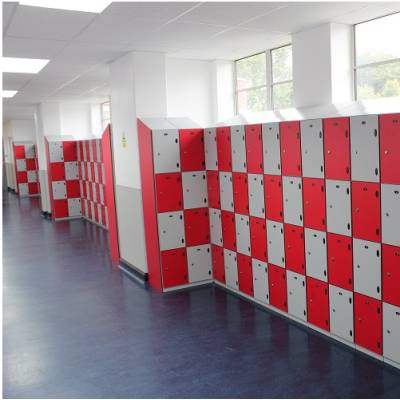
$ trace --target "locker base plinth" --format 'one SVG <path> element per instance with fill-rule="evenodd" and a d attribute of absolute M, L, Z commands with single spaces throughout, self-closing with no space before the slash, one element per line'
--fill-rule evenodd
<path fill-rule="evenodd" d="M 57 222 L 62 221 L 66 221 L 80 219 L 83 217 L 81 216 L 72 216 L 74 217 L 70 217 L 56 218 L 52 218 Z"/>
<path fill-rule="evenodd" d="M 400 363 L 396 363 L 396 362 L 391 360 L 386 357 L 384 357 L 383 360 L 385 363 L 395 368 L 400 369 Z"/>
<path fill-rule="evenodd" d="M 331 334 L 332 339 L 333 339 L 354 349 L 355 349 L 356 346 L 354 342 L 349 341 L 332 333 Z"/>
<path fill-rule="evenodd" d="M 107 227 L 96 222 L 84 216 L 83 215 L 82 219 L 93 224 L 107 231 L 108 231 L 108 228 Z"/>
<path fill-rule="evenodd" d="M 30 194 L 22 195 L 18 195 L 22 198 L 28 198 L 39 197 L 40 195 L 40 193 L 35 193 L 37 194 Z"/>
<path fill-rule="evenodd" d="M 369 356 L 381 361 L 385 361 L 384 360 L 383 356 L 375 353 L 358 345 L 355 345 L 355 349 Z"/>
<path fill-rule="evenodd" d="M 127 263 L 121 260 L 119 261 L 118 267 L 124 275 L 128 276 L 131 279 L 138 283 L 147 288 L 149 286 L 148 283 L 148 274 L 141 271 Z"/>
<path fill-rule="evenodd" d="M 190 284 L 181 285 L 163 289 L 163 293 L 169 293 L 194 288 L 212 285 L 214 281 L 210 279 L 210 280 L 201 281 L 197 282 L 189 283 Z"/>

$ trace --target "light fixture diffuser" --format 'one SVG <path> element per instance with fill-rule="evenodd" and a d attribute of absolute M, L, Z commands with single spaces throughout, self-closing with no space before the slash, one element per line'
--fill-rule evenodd
<path fill-rule="evenodd" d="M 105 0 L 26 0 L 18 2 L 20 5 L 24 5 L 38 7 L 57 9 L 65 10 L 87 12 L 96 13 L 100 13 L 113 1 Z"/>
<path fill-rule="evenodd" d="M 12 73 L 37 73 L 44 68 L 44 66 L 51 60 L 43 59 L 17 58 L 6 57 L 2 57 L 2 71 Z"/>
<path fill-rule="evenodd" d="M 5 98 L 11 98 L 19 91 L 13 90 L 2 90 L 2 97 Z"/>

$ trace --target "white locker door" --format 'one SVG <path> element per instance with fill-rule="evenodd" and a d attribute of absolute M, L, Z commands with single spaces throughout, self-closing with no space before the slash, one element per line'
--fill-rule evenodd
<path fill-rule="evenodd" d="M 221 215 L 221 211 L 218 209 L 210 208 L 209 216 L 210 220 L 210 233 L 211 243 L 212 243 L 219 246 L 223 246 L 222 231 Z"/>
<path fill-rule="evenodd" d="M 233 192 L 232 177 L 232 173 L 226 172 L 221 172 L 219 173 L 220 181 L 220 193 L 221 209 L 227 211 L 229 211 L 234 212 Z"/>
<path fill-rule="evenodd" d="M 50 163 L 55 162 L 62 162 L 64 161 L 63 152 L 63 146 L 62 142 L 50 142 L 49 145 L 49 153 Z"/>
<path fill-rule="evenodd" d="M 352 234 L 351 215 L 351 189 L 350 182 L 335 180 L 326 180 L 326 192 L 327 214 L 327 228 L 328 232 L 349 236 Z"/>
<path fill-rule="evenodd" d="M 17 159 L 16 162 L 16 170 L 17 172 L 21 172 L 26 171 L 26 160 L 24 159 Z"/>
<path fill-rule="evenodd" d="M 263 175 L 259 174 L 248 174 L 248 183 L 249 205 L 249 215 L 261 218 L 265 218 L 264 198 L 264 194 Z"/>
<path fill-rule="evenodd" d="M 183 211 L 179 211 L 175 212 L 159 213 L 158 216 L 158 226 L 160 246 L 160 251 L 166 250 L 184 247 L 185 245 L 185 235 L 184 230 Z"/>
<path fill-rule="evenodd" d="M 82 180 L 86 180 L 87 179 L 85 173 L 85 162 L 81 162 L 81 178 Z"/>
<path fill-rule="evenodd" d="M 301 139 L 302 161 L 302 169 L 304 177 L 317 178 L 324 178 L 324 160 L 322 119 L 315 119 L 313 120 L 307 120 L 301 121 Z"/>
<path fill-rule="evenodd" d="M 263 155 L 264 159 L 264 173 L 272 175 L 281 175 L 281 166 L 280 143 L 279 125 L 278 121 L 273 123 L 262 124 Z"/>
<path fill-rule="evenodd" d="M 18 186 L 19 195 L 21 196 L 25 196 L 29 195 L 29 190 L 28 183 L 19 183 Z"/>
<path fill-rule="evenodd" d="M 395 306 L 384 302 L 383 305 L 383 354 L 384 358 L 388 359 L 397 363 L 400 365 L 400 307 Z"/>
<path fill-rule="evenodd" d="M 354 291 L 380 300 L 381 298 L 381 244 L 369 241 L 357 239 L 353 238 L 353 258 L 354 280 Z"/>
<path fill-rule="evenodd" d="M 268 258 L 268 262 L 277 266 L 285 267 L 284 245 L 284 241 L 283 224 L 281 223 L 270 220 L 267 220 L 267 236 Z"/>
<path fill-rule="evenodd" d="M 76 198 L 72 199 L 68 199 L 68 212 L 70 217 L 82 215 L 81 200 L 82 199 Z"/>
<path fill-rule="evenodd" d="M 232 126 L 231 129 L 231 140 L 232 162 L 232 172 L 247 172 L 246 158 L 246 154 L 245 133 L 244 126 Z"/>
<path fill-rule="evenodd" d="M 237 290 L 239 289 L 238 282 L 237 257 L 235 252 L 225 249 L 224 250 L 224 255 L 225 273 L 226 285 L 231 288 Z"/>
<path fill-rule="evenodd" d="M 353 292 L 331 285 L 329 285 L 329 294 L 330 316 L 330 330 L 332 334 L 340 338 L 349 342 L 354 342 L 353 311 Z"/>
<path fill-rule="evenodd" d="M 75 180 L 79 179 L 79 175 L 78 164 L 77 162 L 66 162 L 64 163 L 65 169 L 65 176 L 66 180 Z"/>
<path fill-rule="evenodd" d="M 25 158 L 28 159 L 35 158 L 35 146 L 32 144 L 26 144 L 24 145 L 25 151 Z"/>
<path fill-rule="evenodd" d="M 199 245 L 201 246 L 189 247 L 187 249 L 188 268 L 189 282 L 192 283 L 212 279 L 212 266 L 210 245 Z"/>
<path fill-rule="evenodd" d="M 263 303 L 269 304 L 269 293 L 268 274 L 268 270 L 267 263 L 254 259 L 252 259 L 253 286 L 254 290 L 254 298 Z"/>
<path fill-rule="evenodd" d="M 186 172 L 182 174 L 182 182 L 183 192 L 184 208 L 187 209 L 207 207 L 208 203 L 207 183 L 206 176 L 206 172 Z"/>
<path fill-rule="evenodd" d="M 27 178 L 29 183 L 38 182 L 38 178 L 37 171 L 33 170 L 29 171 L 27 171 Z"/>
<path fill-rule="evenodd" d="M 284 221 L 287 223 L 296 225 L 303 226 L 303 206 L 302 185 L 302 181 L 300 177 L 291 177 L 283 176 L 283 186 L 284 208 Z"/>
<path fill-rule="evenodd" d="M 249 217 L 244 215 L 239 214 L 235 214 L 236 238 L 237 248 L 237 252 L 243 254 L 250 256 L 251 251 L 250 240 Z"/>
<path fill-rule="evenodd" d="M 288 310 L 289 314 L 301 320 L 306 321 L 307 319 L 307 308 L 306 287 L 305 276 L 302 275 L 289 270 L 287 270 L 287 281 L 288 303 Z"/>
<path fill-rule="evenodd" d="M 56 181 L 52 183 L 53 199 L 56 200 L 62 199 L 66 199 L 67 197 L 66 189 L 66 185 L 65 181 Z"/>
<path fill-rule="evenodd" d="M 215 128 L 204 129 L 205 158 L 206 166 L 206 170 L 217 170 L 218 168 L 217 153 L 216 130 Z"/>
<path fill-rule="evenodd" d="M 180 159 L 179 136 L 178 130 L 155 130 L 152 132 L 153 144 L 153 151 L 154 167 L 155 173 L 159 173 L 176 172 L 180 171 Z"/>
<path fill-rule="evenodd" d="M 400 185 L 381 184 L 381 197 L 382 205 L 381 203 L 382 221 L 382 242 L 388 244 L 396 246 L 400 246 Z M 399 161 L 399 169 L 400 167 L 400 159 Z"/>
<path fill-rule="evenodd" d="M 305 228 L 305 240 L 306 262 L 306 275 L 327 282 L 327 256 L 326 233 L 321 231 Z"/>
<path fill-rule="evenodd" d="M 352 180 L 356 181 L 379 182 L 379 145 L 378 122 L 378 115 L 364 115 L 362 116 L 358 116 L 350 117 L 351 160 L 351 176 Z"/>

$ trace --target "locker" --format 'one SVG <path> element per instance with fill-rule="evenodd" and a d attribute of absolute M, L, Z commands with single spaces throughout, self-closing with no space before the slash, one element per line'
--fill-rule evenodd
<path fill-rule="evenodd" d="M 380 115 L 379 118 L 380 142 L 380 152 L 381 174 L 381 183 L 400 184 L 400 171 L 399 167 L 400 153 L 400 113 L 394 114 Z"/>
<path fill-rule="evenodd" d="M 248 173 L 259 174 L 263 174 L 263 153 L 262 140 L 261 125 L 246 125 L 245 129 L 246 135 L 247 164 L 247 169 Z"/>
<path fill-rule="evenodd" d="M 101 208 L 102 208 L 100 204 L 98 204 L 96 205 L 98 217 L 98 223 L 101 225 L 103 225 L 101 210 Z"/>
<path fill-rule="evenodd" d="M 353 291 L 353 263 L 352 242 L 352 238 L 345 236 L 329 233 L 327 235 L 328 272 L 329 283 L 338 287 Z"/>
<path fill-rule="evenodd" d="M 234 213 L 222 210 L 221 213 L 222 229 L 223 243 L 224 247 L 233 251 L 236 251 L 236 241 L 235 222 L 235 218 Z"/>
<path fill-rule="evenodd" d="M 264 183 L 266 216 L 267 219 L 283 222 L 283 203 L 282 182 L 280 176 L 272 175 L 264 175 Z"/>
<path fill-rule="evenodd" d="M 194 209 L 184 210 L 185 237 L 187 246 L 196 246 L 206 244 L 210 242 L 210 236 L 209 215 L 208 208 L 200 208 Z"/>
<path fill-rule="evenodd" d="M 184 209 L 193 208 L 208 207 L 207 189 L 206 172 L 204 171 L 202 172 L 186 172 L 182 173 L 182 183 L 183 191 Z"/>
<path fill-rule="evenodd" d="M 266 262 L 258 261 L 260 260 L 253 259 L 252 262 L 253 287 L 254 294 L 254 298 L 263 303 L 269 304 L 269 294 L 268 271 L 268 267 Z"/>
<path fill-rule="evenodd" d="M 107 210 L 105 206 L 101 206 L 101 210 L 102 222 L 103 226 L 108 226 L 107 221 L 107 217 L 106 210 Z"/>
<path fill-rule="evenodd" d="M 30 182 L 32 183 L 28 183 L 28 190 L 30 194 L 38 194 L 39 192 L 39 186 L 37 182 Z"/>
<path fill-rule="evenodd" d="M 63 143 L 62 141 L 63 149 L 64 161 L 76 161 L 77 159 L 77 143 L 74 141 L 64 141 Z"/>
<path fill-rule="evenodd" d="M 25 144 L 25 158 L 27 159 L 31 159 L 36 157 L 35 150 L 35 146 L 32 144 Z"/>
<path fill-rule="evenodd" d="M 381 184 L 382 195 L 382 242 L 396 246 L 400 246 L 400 185 L 393 185 Z M 399 169 L 400 167 L 400 161 L 399 163 Z"/>
<path fill-rule="evenodd" d="M 104 164 L 101 164 L 101 182 L 105 184 L 106 183 L 106 179 L 105 170 Z"/>
<path fill-rule="evenodd" d="M 358 345 L 378 354 L 382 354 L 382 305 L 381 301 L 372 298 L 355 292 L 354 297 L 354 317 L 355 343 Z"/>
<path fill-rule="evenodd" d="M 78 164 L 76 161 L 74 162 L 65 162 L 65 167 L 64 165 L 65 171 L 65 179 L 68 180 L 74 180 L 79 179 Z"/>
<path fill-rule="evenodd" d="M 282 267 L 285 267 L 284 239 L 283 224 L 278 222 L 272 221 L 267 220 L 267 238 L 268 246 L 267 244 L 268 262 Z"/>
<path fill-rule="evenodd" d="M 79 216 L 82 214 L 81 211 L 81 199 L 79 198 L 74 198 L 72 199 L 68 199 L 68 213 L 70 217 Z"/>
<path fill-rule="evenodd" d="M 153 130 L 153 150 L 154 168 L 154 172 L 156 173 L 179 172 L 181 167 L 180 164 L 180 154 L 179 141 L 178 139 L 179 135 L 177 130 Z"/>
<path fill-rule="evenodd" d="M 281 163 L 280 142 L 279 123 L 277 122 L 275 123 L 262 124 L 263 155 L 264 163 L 264 174 L 275 175 L 281 175 Z"/>
<path fill-rule="evenodd" d="M 381 225 L 380 190 L 379 184 L 362 182 L 352 182 L 352 212 L 353 232 L 353 236 L 362 239 L 380 242 L 381 238 L 380 223 Z"/>
<path fill-rule="evenodd" d="M 384 244 L 382 246 L 382 275 L 383 301 L 400 307 L 400 247 L 391 246 Z"/>
<path fill-rule="evenodd" d="M 310 178 L 303 178 L 303 193 L 304 215 L 304 226 L 314 229 L 321 230 L 326 230 L 326 208 L 325 187 L 325 183 L 324 179 Z"/>
<path fill-rule="evenodd" d="M 283 176 L 283 187 L 284 209 L 284 222 L 296 225 L 303 226 L 303 214 L 302 183 L 301 178 L 297 177 L 287 177 Z"/>
<path fill-rule="evenodd" d="M 224 255 L 225 275 L 226 285 L 231 288 L 237 290 L 239 289 L 238 279 L 237 258 L 236 253 L 233 251 L 229 251 L 231 250 L 224 249 Z"/>
<path fill-rule="evenodd" d="M 16 160 L 19 159 L 24 159 L 26 158 L 25 153 L 25 146 L 23 145 L 14 145 L 14 157 Z"/>
<path fill-rule="evenodd" d="M 93 177 L 92 173 L 92 169 L 91 164 L 92 163 L 88 162 L 87 161 L 85 169 L 86 168 L 87 177 L 88 181 L 92 181 L 94 177 Z"/>
<path fill-rule="evenodd" d="M 234 211 L 233 192 L 232 177 L 232 173 L 226 172 L 220 172 L 219 175 L 220 191 L 221 209 L 228 211 Z"/>
<path fill-rule="evenodd" d="M 187 250 L 188 272 L 189 280 L 190 283 L 198 282 L 211 279 L 212 277 L 212 267 L 211 250 L 209 244 L 204 244 L 204 245 L 193 247 L 188 247 Z"/>
<path fill-rule="evenodd" d="M 94 154 L 93 147 L 93 143 L 90 139 L 87 143 L 88 152 L 89 156 L 89 159 L 92 163 L 94 160 Z"/>
<path fill-rule="evenodd" d="M 90 143 L 91 149 L 91 153 L 93 158 L 91 159 L 92 161 L 97 162 L 98 160 L 97 155 L 96 140 L 91 140 Z"/>
<path fill-rule="evenodd" d="M 326 180 L 326 192 L 327 228 L 328 232 L 349 236 L 351 236 L 352 231 L 351 214 L 351 205 L 350 182 L 346 182 L 337 180 Z"/>
<path fill-rule="evenodd" d="M 249 217 L 244 215 L 239 214 L 235 214 L 236 241 L 237 247 L 237 252 L 245 255 L 250 256 L 251 252 L 250 235 L 249 221 Z"/>
<path fill-rule="evenodd" d="M 213 274 L 213 278 L 218 281 L 225 284 L 225 277 L 224 256 L 224 252 L 223 248 L 212 244 L 211 246 L 212 258 Z"/>
<path fill-rule="evenodd" d="M 204 135 L 203 129 L 185 129 L 179 131 L 180 152 L 181 166 L 181 171 L 198 171 L 206 169 L 205 168 Z M 189 273 L 190 276 L 190 270 Z"/>
<path fill-rule="evenodd" d="M 90 183 L 90 184 L 92 187 L 92 200 L 96 202 L 97 200 L 96 201 L 97 197 L 97 188 L 95 183 Z"/>
<path fill-rule="evenodd" d="M 36 159 L 27 159 L 26 162 L 26 168 L 28 171 L 32 170 L 36 170 L 37 168 L 37 164 Z"/>
<path fill-rule="evenodd" d="M 81 148 L 81 161 L 87 161 L 86 146 L 86 141 L 82 141 L 80 146 Z"/>
<path fill-rule="evenodd" d="M 350 117 L 351 158 L 351 179 L 354 181 L 379 182 L 379 148 L 378 125 L 378 117 L 375 115 L 364 115 L 362 116 L 358 116 Z"/>
<path fill-rule="evenodd" d="M 81 169 L 80 177 L 82 180 L 86 180 L 87 178 L 87 171 L 86 164 L 87 163 L 83 162 L 81 164 L 80 171 Z"/>
<path fill-rule="evenodd" d="M 67 199 L 55 199 L 53 205 L 54 205 L 53 210 L 54 215 L 51 216 L 57 219 L 58 218 L 64 218 L 68 217 L 68 203 Z"/>
<path fill-rule="evenodd" d="M 300 125 L 299 121 L 294 121 L 290 122 L 280 122 L 280 136 L 282 172 L 282 175 L 287 176 L 301 176 L 302 172 L 301 167 L 301 156 L 300 133 Z"/>
<path fill-rule="evenodd" d="M 18 183 L 27 183 L 28 181 L 28 175 L 27 171 L 22 171 L 18 172 L 17 170 L 16 174 L 16 178 Z"/>
<path fill-rule="evenodd" d="M 24 196 L 29 195 L 29 188 L 28 183 L 19 183 L 18 186 L 18 191 L 20 196 Z"/>
<path fill-rule="evenodd" d="M 265 218 L 264 194 L 264 190 L 263 175 L 259 174 L 248 174 L 248 181 L 249 203 L 249 211 L 250 215 L 261 218 Z"/>
<path fill-rule="evenodd" d="M 219 175 L 218 171 L 207 171 L 207 179 L 208 197 L 209 207 L 215 208 L 219 208 L 221 207 L 220 198 L 220 194 Z"/>
<path fill-rule="evenodd" d="M 210 226 L 210 237 L 211 243 L 212 243 L 219 246 L 223 246 L 222 232 L 221 211 L 218 209 L 209 208 Z"/>
<path fill-rule="evenodd" d="M 56 200 L 68 198 L 67 197 L 66 182 L 64 181 L 55 181 L 57 182 L 52 182 L 52 187 L 53 199 Z"/>
<path fill-rule="evenodd" d="M 387 303 L 383 303 L 383 356 L 388 359 L 397 363 L 400 364 L 400 348 L 399 344 L 400 332 L 400 308 Z"/>
<path fill-rule="evenodd" d="M 175 286 L 183 285 L 188 283 L 188 271 L 186 249 L 184 248 L 178 248 L 180 249 L 167 250 L 161 252 L 162 279 L 164 288 L 167 288 Z"/>
<path fill-rule="evenodd" d="M 88 200 L 92 200 L 92 186 L 87 180 L 85 183 L 86 188 L 87 198 Z"/>
<path fill-rule="evenodd" d="M 306 228 L 305 229 L 305 242 L 306 264 L 306 275 L 323 281 L 327 282 L 327 265 L 326 232 L 323 232 Z"/>
<path fill-rule="evenodd" d="M 86 199 L 88 195 L 87 194 L 87 182 L 85 182 L 81 180 L 80 182 L 81 188 L 82 197 Z"/>
<path fill-rule="evenodd" d="M 157 204 L 157 208 L 158 212 L 162 212 L 175 211 L 181 210 L 183 206 L 183 199 L 182 184 L 181 173 L 166 173 L 162 174 L 156 174 L 155 177 L 156 194 Z"/>
<path fill-rule="evenodd" d="M 354 324 L 353 301 L 353 292 L 329 284 L 329 294 L 330 316 L 330 330 L 332 334 L 340 338 L 349 342 L 354 342 Z"/>
<path fill-rule="evenodd" d="M 234 209 L 236 213 L 245 214 L 249 214 L 249 208 L 248 185 L 248 175 L 245 173 L 239 173 L 236 172 L 232 173 L 233 185 L 233 189 Z"/>
<path fill-rule="evenodd" d="M 97 183 L 99 183 L 99 179 L 98 166 L 99 164 L 96 162 L 92 164 L 94 173 L 94 181 Z"/>
<path fill-rule="evenodd" d="M 218 170 L 217 152 L 217 148 L 216 129 L 214 128 L 204 129 L 204 139 L 205 155 L 205 159 L 206 169 L 215 171 Z"/>
<path fill-rule="evenodd" d="M 324 163 L 323 140 L 323 134 L 322 119 L 316 119 L 312 120 L 305 120 L 300 122 L 301 130 L 301 141 L 302 163 L 302 173 L 303 177 L 316 178 L 324 178 Z"/>
<path fill-rule="evenodd" d="M 160 250 L 176 249 L 180 247 L 185 246 L 185 235 L 184 230 L 183 211 L 176 211 L 178 212 L 160 213 L 158 215 L 158 227 L 160 246 Z"/>
<path fill-rule="evenodd" d="M 220 127 L 216 129 L 217 145 L 217 151 L 218 167 L 219 171 L 232 171 L 231 141 L 230 128 L 228 127 Z"/>
<path fill-rule="evenodd" d="M 59 162 L 64 162 L 63 146 L 62 142 L 50 142 L 49 144 L 48 142 L 49 148 L 49 159 L 50 163 Z"/>
<path fill-rule="evenodd" d="M 80 191 L 79 180 L 75 180 L 73 181 L 66 181 L 66 185 L 67 197 L 70 198 L 76 198 L 80 197 Z"/>
<path fill-rule="evenodd" d="M 102 162 L 103 160 L 102 156 L 101 139 L 97 139 L 96 141 L 95 139 L 95 145 L 97 157 L 97 161 L 99 162 Z"/>
<path fill-rule="evenodd" d="M 269 263 L 268 270 L 269 296 L 270 304 L 275 307 L 285 312 L 289 311 L 288 310 L 287 301 L 287 292 L 286 273 L 286 269 L 274 265 Z"/>
<path fill-rule="evenodd" d="M 305 274 L 305 255 L 304 232 L 304 228 L 296 225 L 284 224 L 284 241 L 285 245 L 286 267 L 287 269 L 300 274 Z"/>
<path fill-rule="evenodd" d="M 328 284 L 317 279 L 311 277 L 307 277 L 307 306 L 308 322 L 322 329 L 329 331 L 330 327 L 329 322 L 329 305 Z"/>
<path fill-rule="evenodd" d="M 242 254 L 237 254 L 237 266 L 238 270 L 239 290 L 249 296 L 253 296 L 254 294 L 253 284 L 252 267 L 252 262 L 250 257 Z"/>
<path fill-rule="evenodd" d="M 88 209 L 88 202 L 85 198 L 84 203 L 84 210 L 83 212 L 86 217 L 87 217 L 89 212 Z"/>
<path fill-rule="evenodd" d="M 267 245 L 266 226 L 266 222 L 264 219 L 255 217 L 250 217 L 250 234 L 251 252 L 251 256 L 255 259 L 267 262 Z"/>
<path fill-rule="evenodd" d="M 287 272 L 287 281 L 288 303 L 288 313 L 293 316 L 301 320 L 306 321 L 307 319 L 307 307 L 306 284 L 306 280 L 305 276 L 289 270 Z"/>
<path fill-rule="evenodd" d="M 26 171 L 27 170 L 26 165 L 26 160 L 24 159 L 17 159 L 16 162 L 16 171 L 18 172 L 22 171 Z"/>
<path fill-rule="evenodd" d="M 246 150 L 245 133 L 244 126 L 234 126 L 230 128 L 231 132 L 232 159 L 232 171 L 237 172 L 247 172 L 246 154 Z"/>

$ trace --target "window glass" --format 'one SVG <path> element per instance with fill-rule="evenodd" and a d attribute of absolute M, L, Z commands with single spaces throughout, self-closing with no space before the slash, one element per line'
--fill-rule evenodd
<path fill-rule="evenodd" d="M 236 61 L 236 68 L 237 90 L 239 91 L 243 89 L 265 85 L 266 83 L 266 58 L 265 53 L 261 53 L 256 55 L 252 56 Z"/>
<path fill-rule="evenodd" d="M 272 79 L 273 83 L 276 83 L 284 81 L 292 80 L 292 45 L 287 46 L 272 50 L 271 52 L 272 64 Z"/>
<path fill-rule="evenodd" d="M 274 109 L 282 109 L 289 108 L 293 106 L 293 82 L 287 82 L 285 83 L 275 84 L 273 87 L 273 103 Z"/>
<path fill-rule="evenodd" d="M 254 112 L 265 111 L 267 108 L 267 98 L 266 87 L 261 87 L 263 88 L 245 90 L 238 93 L 237 100 L 237 107 L 238 113 L 249 112 L 249 111 Z"/>

